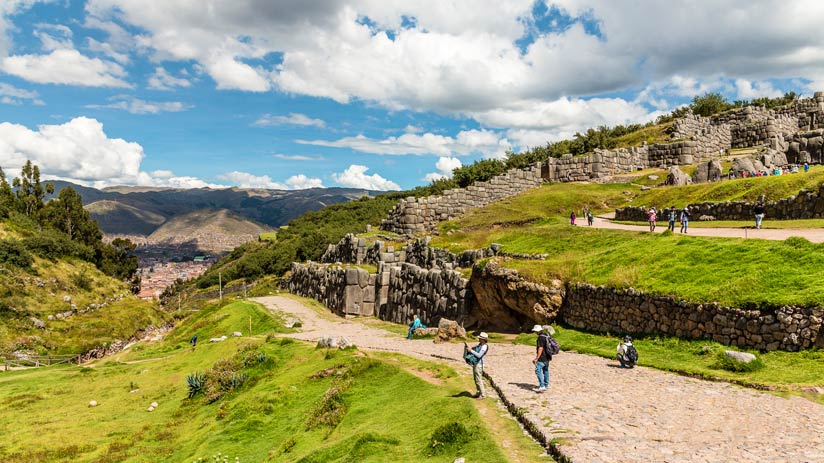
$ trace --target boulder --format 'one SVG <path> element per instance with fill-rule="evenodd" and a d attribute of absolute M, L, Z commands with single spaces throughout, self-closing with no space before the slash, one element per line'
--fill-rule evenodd
<path fill-rule="evenodd" d="M 35 328 L 41 329 L 45 329 L 46 325 L 45 324 L 42 320 L 40 320 L 35 317 L 30 317 L 30 320 Z"/>
<path fill-rule="evenodd" d="M 708 181 L 719 181 L 723 174 L 722 169 L 722 165 L 720 159 L 714 158 L 707 163 L 708 169 Z"/>
<path fill-rule="evenodd" d="M 739 157 L 734 160 L 732 167 L 736 175 L 736 176 L 740 176 L 740 171 L 746 171 L 751 173 L 755 172 L 755 168 L 751 159 L 744 157 Z"/>
<path fill-rule="evenodd" d="M 436 343 L 443 343 L 455 338 L 466 338 L 466 330 L 456 322 L 445 318 L 441 318 L 438 325 L 436 337 L 434 341 Z"/>
<path fill-rule="evenodd" d="M 750 353 L 734 351 L 729 350 L 725 350 L 724 353 L 725 356 L 736 362 L 746 364 L 751 362 L 755 360 L 756 356 Z"/>
<path fill-rule="evenodd" d="M 689 176 L 678 168 L 677 166 L 672 166 L 669 170 L 666 183 L 669 185 L 675 185 L 680 186 L 689 184 Z"/>
<path fill-rule="evenodd" d="M 706 183 L 709 177 L 708 174 L 708 167 L 709 167 L 708 163 L 700 163 L 693 174 L 692 179 L 693 183 Z"/>
<path fill-rule="evenodd" d="M 98 404 L 98 402 L 94 400 L 91 400 L 88 405 L 90 407 L 96 407 Z"/>
<path fill-rule="evenodd" d="M 153 412 L 155 409 L 155 407 L 151 406 L 150 405 L 147 409 L 148 412 Z"/>
<path fill-rule="evenodd" d="M 318 348 L 336 348 L 338 347 L 337 340 L 336 338 L 332 337 L 321 337 L 318 342 L 317 345 Z"/>
<path fill-rule="evenodd" d="M 232 333 L 233 338 L 234 337 L 243 337 L 242 332 L 236 331 Z"/>
<path fill-rule="evenodd" d="M 425 328 L 417 328 L 414 332 L 414 336 L 435 336 L 438 334 L 439 328 L 435 327 L 429 327 Z"/>
<path fill-rule="evenodd" d="M 342 337 L 338 338 L 337 342 L 339 349 L 343 349 L 352 348 L 356 347 L 354 343 L 352 341 L 345 337 Z"/>
<path fill-rule="evenodd" d="M 226 340 L 228 338 L 225 335 L 218 338 L 212 338 L 208 341 L 211 343 L 221 342 Z"/>
<path fill-rule="evenodd" d="M 284 326 L 287 328 L 298 328 L 302 326 L 302 322 L 298 319 L 293 317 L 287 317 L 284 322 Z"/>
<path fill-rule="evenodd" d="M 149 405 L 153 408 L 156 408 L 160 405 L 156 402 L 157 401 L 153 402 Z"/>

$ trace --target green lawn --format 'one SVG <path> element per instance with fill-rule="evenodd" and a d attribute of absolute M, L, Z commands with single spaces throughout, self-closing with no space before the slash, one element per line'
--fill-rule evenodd
<path fill-rule="evenodd" d="M 219 454 L 244 462 L 384 462 L 451 462 L 460 455 L 470 461 L 540 461 L 541 449 L 520 435 L 517 425 L 494 415 L 492 422 L 502 426 L 493 433 L 487 419 L 481 419 L 475 401 L 465 396 L 468 380 L 447 367 L 397 356 L 365 355 L 358 351 L 326 351 L 304 343 L 263 336 L 266 332 L 283 331 L 278 321 L 256 304 L 241 301 L 199 312 L 162 342 L 139 345 L 90 367 L 61 367 L 0 373 L 0 432 L 5 438 L 0 444 L 0 460 L 7 462 L 132 462 L 157 461 L 186 462 Z M 222 359 L 233 358 L 241 350 L 265 355 L 266 361 L 243 368 L 248 378 L 237 390 L 210 404 L 200 395 L 188 400 L 185 378 L 189 373 L 206 371 Z M 430 447 L 431 436 L 439 426 L 455 422 L 465 425 L 472 434 L 467 444 Z M 206 343 L 207 338 L 240 330 L 245 336 L 218 343 Z M 201 341 L 193 351 L 187 341 L 197 331 Z M 497 412 L 487 404 L 477 404 L 489 416 Z M 160 405 L 152 413 L 146 409 L 155 400 Z M 254 338 L 247 337 L 251 315 Z M 503 441 L 516 448 L 514 452 L 501 447 Z M 98 401 L 96 407 L 88 406 L 90 400 Z"/>

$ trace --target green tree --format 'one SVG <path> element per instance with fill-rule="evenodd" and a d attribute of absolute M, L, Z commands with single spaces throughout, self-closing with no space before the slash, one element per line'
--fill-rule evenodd
<path fill-rule="evenodd" d="M 46 194 L 52 194 L 54 191 L 54 185 L 48 182 L 45 187 L 41 184 L 39 167 L 32 164 L 31 160 L 27 160 L 21 171 L 21 176 L 13 178 L 13 186 L 18 188 L 17 193 L 18 204 L 22 213 L 30 217 L 34 217 L 42 208 L 44 199 Z"/>
<path fill-rule="evenodd" d="M 91 219 L 88 211 L 83 208 L 82 197 L 71 187 L 66 187 L 59 192 L 58 197 L 45 205 L 43 212 L 44 221 L 49 225 L 65 233 L 73 240 L 92 246 L 100 242 L 102 235 L 98 227 L 97 222 Z"/>
<path fill-rule="evenodd" d="M 15 207 L 15 198 L 11 186 L 8 182 L 4 172 L 0 167 L 0 217 L 6 218 Z"/>
<path fill-rule="evenodd" d="M 721 93 L 709 92 L 701 96 L 694 97 L 690 106 L 693 113 L 694 114 L 702 116 L 710 116 L 734 108 Z"/>

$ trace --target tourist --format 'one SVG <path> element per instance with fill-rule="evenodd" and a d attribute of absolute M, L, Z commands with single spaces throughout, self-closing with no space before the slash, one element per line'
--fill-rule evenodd
<path fill-rule="evenodd" d="M 729 171 L 729 179 L 732 180 L 736 178 L 734 169 L 731 167 Z"/>
<path fill-rule="evenodd" d="M 755 205 L 753 210 L 755 218 L 755 228 L 760 230 L 765 213 L 765 208 L 761 202 L 757 202 Z"/>
<path fill-rule="evenodd" d="M 576 215 L 574 211 L 572 211 L 570 215 L 570 224 L 574 226 L 575 225 Z"/>
<path fill-rule="evenodd" d="M 484 357 L 488 351 L 488 334 L 484 332 L 481 332 L 478 337 L 479 343 L 478 345 L 470 349 L 468 345 L 464 342 L 464 358 L 466 359 L 471 356 L 475 357 L 474 363 L 470 360 L 466 361 L 472 365 L 474 381 L 477 389 L 477 393 L 473 398 L 482 399 L 486 398 L 483 380 Z"/>
<path fill-rule="evenodd" d="M 672 232 L 674 232 L 675 221 L 677 220 L 677 216 L 678 216 L 675 206 L 671 206 L 668 211 L 668 230 Z"/>
<path fill-rule="evenodd" d="M 192 349 L 195 349 L 198 337 L 198 336 L 197 332 L 190 340 L 190 344 L 192 345 Z"/>
<path fill-rule="evenodd" d="M 809 164 L 806 162 L 805 162 L 803 167 L 804 173 L 809 172 Z"/>
<path fill-rule="evenodd" d="M 409 328 L 408 332 L 407 339 L 411 340 L 413 336 L 415 330 L 419 328 L 425 328 L 426 326 L 421 324 L 422 323 L 417 313 L 414 317 L 413 321 L 409 324 Z"/>
<path fill-rule="evenodd" d="M 538 337 L 536 343 L 536 355 L 532 362 L 535 367 L 535 372 L 539 383 L 538 388 L 533 390 L 537 393 L 542 393 L 546 391 L 548 387 L 550 377 L 549 368 L 549 363 L 551 356 L 549 338 L 543 331 L 543 326 L 536 324 L 531 331 L 538 333 Z"/>
<path fill-rule="evenodd" d="M 681 212 L 680 217 L 680 221 L 681 225 L 680 232 L 686 234 L 688 229 L 688 224 L 690 216 L 688 206 L 685 206 Z"/>
<path fill-rule="evenodd" d="M 650 230 L 650 232 L 654 232 L 654 231 L 656 227 L 656 211 L 654 207 L 651 207 L 648 212 L 648 218 Z"/>
<path fill-rule="evenodd" d="M 622 342 L 618 344 L 616 358 L 620 363 L 622 368 L 633 368 L 637 362 L 638 358 L 637 350 L 635 348 L 632 342 L 632 338 L 629 336 L 625 336 Z"/>
<path fill-rule="evenodd" d="M 587 211 L 587 217 L 588 225 L 591 227 L 594 223 L 594 216 L 592 212 L 593 211 Z"/>

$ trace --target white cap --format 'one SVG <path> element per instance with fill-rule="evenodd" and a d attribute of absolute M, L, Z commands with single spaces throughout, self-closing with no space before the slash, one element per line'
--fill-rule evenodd
<path fill-rule="evenodd" d="M 485 332 L 481 332 L 478 337 L 479 339 L 488 340 L 489 338 L 488 334 Z"/>
<path fill-rule="evenodd" d="M 535 324 L 531 331 L 534 332 L 541 332 L 543 331 L 543 327 L 541 325 L 537 324 Z"/>

